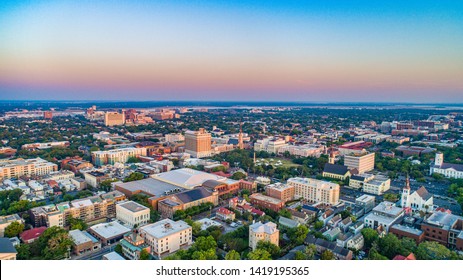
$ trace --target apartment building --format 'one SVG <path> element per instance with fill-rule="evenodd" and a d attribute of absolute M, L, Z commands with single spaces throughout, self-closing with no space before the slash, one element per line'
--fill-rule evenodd
<path fill-rule="evenodd" d="M 262 207 L 260 208 L 266 209 L 270 209 L 273 211 L 277 212 L 282 209 L 285 205 L 285 202 L 279 199 L 258 193 L 255 193 L 251 195 L 250 194 L 249 198 L 252 205 Z"/>
<path fill-rule="evenodd" d="M 264 224 L 260 221 L 249 226 L 249 247 L 253 250 L 255 250 L 259 241 L 267 241 L 278 246 L 279 246 L 279 231 L 276 224 L 272 222 L 268 222 Z"/>
<path fill-rule="evenodd" d="M 287 180 L 287 184 L 295 187 L 295 198 L 302 198 L 306 200 L 311 203 L 317 203 L 321 202 L 330 205 L 334 205 L 339 202 L 340 186 L 337 184 L 325 181 L 309 178 L 294 177 Z"/>
<path fill-rule="evenodd" d="M 13 178 L 17 178 L 21 176 L 42 176 L 58 170 L 58 166 L 56 164 L 52 163 L 40 158 L 30 159 L 25 159 L 19 158 L 12 160 L 0 160 L 0 180 L 8 179 Z"/>
<path fill-rule="evenodd" d="M 129 147 L 127 148 L 123 148 L 104 151 L 96 151 L 92 152 L 92 160 L 95 166 L 100 166 L 108 164 L 112 165 L 115 163 L 126 163 L 130 157 L 131 158 L 141 156 L 146 156 L 147 154 L 146 148 L 141 148 Z"/>
<path fill-rule="evenodd" d="M 145 241 L 150 247 L 151 254 L 159 257 L 160 258 L 164 255 L 173 253 L 179 250 L 187 247 L 192 244 L 192 227 L 183 221 L 174 221 L 169 219 L 165 219 L 155 223 L 146 225 L 139 229 L 140 234 L 144 237 Z"/>
<path fill-rule="evenodd" d="M 294 186 L 281 183 L 274 183 L 276 184 L 267 185 L 265 189 L 266 195 L 280 200 L 284 202 L 290 201 L 294 199 L 295 193 L 295 188 Z"/>

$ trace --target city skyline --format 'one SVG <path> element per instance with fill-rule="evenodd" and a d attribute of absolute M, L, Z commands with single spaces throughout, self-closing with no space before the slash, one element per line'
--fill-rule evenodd
<path fill-rule="evenodd" d="M 152 3 L 148 1 L 113 1 L 102 3 L 45 1 L 5 1 L 0 8 L 0 62 L 0 97 L 5 100 L 135 100 L 260 101 L 325 102 L 388 102 L 463 103 L 463 57 L 460 52 L 463 47 L 463 4 L 450 1 L 421 1 L 369 3 L 365 1 L 355 1 L 348 4 L 340 1 L 313 1 L 306 3 L 291 1 L 173 1 L 166 3 Z"/>

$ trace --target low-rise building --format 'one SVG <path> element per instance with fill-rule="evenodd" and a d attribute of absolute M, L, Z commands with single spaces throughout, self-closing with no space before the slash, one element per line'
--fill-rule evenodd
<path fill-rule="evenodd" d="M 74 243 L 73 248 L 73 253 L 77 255 L 79 255 L 92 252 L 97 251 L 101 249 L 101 243 L 94 237 L 88 233 L 87 232 L 76 229 L 77 230 L 73 230 L 69 231 L 69 235 L 71 239 L 72 239 Z"/>
<path fill-rule="evenodd" d="M 216 217 L 223 221 L 230 220 L 232 221 L 235 220 L 235 214 L 234 212 L 227 209 L 223 207 L 217 209 L 216 213 Z"/>
<path fill-rule="evenodd" d="M 165 219 L 158 222 L 141 227 L 139 231 L 144 237 L 146 244 L 150 245 L 151 254 L 160 258 L 164 255 L 173 253 L 181 249 L 185 249 L 192 244 L 192 227 L 183 221 L 174 221 L 169 219 Z"/>
<path fill-rule="evenodd" d="M 133 201 L 124 201 L 116 204 L 116 218 L 120 221 L 125 225 L 131 228 L 141 226 L 148 223 L 150 219 L 150 209 L 140 204 Z"/>
<path fill-rule="evenodd" d="M 271 197 L 276 198 L 285 202 L 293 200 L 295 195 L 295 187 L 293 186 L 281 183 L 274 183 L 276 184 L 267 185 L 265 189 L 266 195 Z"/>
<path fill-rule="evenodd" d="M 16 250 L 9 238 L 0 238 L 0 260 L 16 260 L 17 251 Z"/>
<path fill-rule="evenodd" d="M 253 250 L 255 250 L 259 241 L 267 241 L 278 246 L 279 246 L 279 231 L 276 224 L 272 222 L 268 222 L 264 224 L 259 221 L 259 222 L 251 224 L 249 227 L 249 247 Z"/>
<path fill-rule="evenodd" d="M 270 209 L 276 212 L 277 212 L 283 208 L 285 204 L 282 200 L 268 196 L 264 195 L 260 193 L 255 193 L 250 196 L 249 197 L 251 204 L 266 209 Z"/>
<path fill-rule="evenodd" d="M 381 226 L 386 232 L 389 232 L 390 227 L 395 224 L 400 223 L 404 216 L 404 210 L 401 208 L 394 205 L 395 204 L 387 201 L 381 203 L 374 208 L 371 213 L 366 216 L 364 220 L 366 226 L 375 229 Z"/>
<path fill-rule="evenodd" d="M 123 238 L 125 234 L 132 230 L 128 228 L 115 221 L 111 222 L 98 224 L 93 226 L 88 229 L 88 232 L 99 240 L 105 246 L 116 242 Z"/>

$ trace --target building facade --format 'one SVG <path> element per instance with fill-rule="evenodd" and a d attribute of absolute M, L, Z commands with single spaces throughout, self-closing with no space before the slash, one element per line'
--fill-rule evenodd
<path fill-rule="evenodd" d="M 295 177 L 287 180 L 287 184 L 295 187 L 295 198 L 302 198 L 306 200 L 311 203 L 317 203 L 321 202 L 330 205 L 334 205 L 339 202 L 340 186 L 337 184 L 325 181 L 308 178 Z"/>
<path fill-rule="evenodd" d="M 212 155 L 211 140 L 211 134 L 207 132 L 203 127 L 197 131 L 185 131 L 185 152 L 197 158 L 208 157 Z"/>
<path fill-rule="evenodd" d="M 272 222 L 268 222 L 264 224 L 260 222 L 256 222 L 249 226 L 249 247 L 253 250 L 255 250 L 259 241 L 267 241 L 279 247 L 279 231 L 276 224 Z"/>

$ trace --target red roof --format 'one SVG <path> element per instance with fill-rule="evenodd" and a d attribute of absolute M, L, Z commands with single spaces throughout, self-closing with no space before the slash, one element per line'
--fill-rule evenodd
<path fill-rule="evenodd" d="M 255 208 L 254 207 L 251 211 L 251 212 L 260 216 L 262 216 L 266 214 L 262 211 Z"/>
<path fill-rule="evenodd" d="M 20 234 L 20 237 L 23 242 L 34 240 L 41 236 L 43 232 L 48 228 L 45 227 L 37 227 L 39 228 L 35 228 L 28 230 L 27 230 Z"/>
<path fill-rule="evenodd" d="M 233 212 L 223 207 L 219 208 L 216 212 L 226 215 L 234 214 L 233 213 Z"/>
<path fill-rule="evenodd" d="M 416 260 L 416 258 L 414 254 L 412 253 L 411 253 L 406 257 L 401 255 L 397 255 L 392 259 L 395 260 Z"/>
<path fill-rule="evenodd" d="M 212 174 L 213 174 L 224 177 L 228 178 L 232 176 L 231 174 L 228 174 L 221 171 L 217 171 L 219 172 L 212 172 Z"/>

